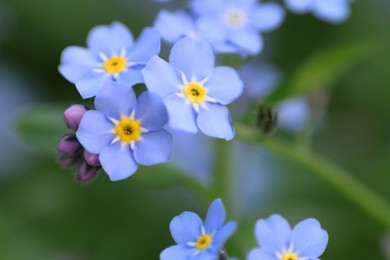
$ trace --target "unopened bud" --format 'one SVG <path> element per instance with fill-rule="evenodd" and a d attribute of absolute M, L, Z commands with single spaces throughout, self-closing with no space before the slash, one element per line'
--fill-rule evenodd
<path fill-rule="evenodd" d="M 72 155 L 74 154 L 82 148 L 81 144 L 78 141 L 77 137 L 73 134 L 66 134 L 61 140 L 58 146 L 58 150 L 60 153 Z"/>
<path fill-rule="evenodd" d="M 74 157 L 70 157 L 69 154 L 63 154 L 61 153 L 58 158 L 57 161 L 57 163 L 64 167 L 73 165 L 75 161 L 75 158 Z"/>
<path fill-rule="evenodd" d="M 86 106 L 77 104 L 74 104 L 64 111 L 64 120 L 67 127 L 75 131 L 78 129 L 81 119 L 82 118 L 84 114 L 88 109 Z"/>
<path fill-rule="evenodd" d="M 83 182 L 87 182 L 93 179 L 96 175 L 100 167 L 96 167 L 88 165 L 86 162 L 83 162 L 80 166 L 77 173 L 76 172 L 76 177 L 79 181 Z"/>
<path fill-rule="evenodd" d="M 91 153 L 85 150 L 84 151 L 84 158 L 86 162 L 88 165 L 97 167 L 101 166 L 99 159 L 99 156 L 96 154 Z"/>

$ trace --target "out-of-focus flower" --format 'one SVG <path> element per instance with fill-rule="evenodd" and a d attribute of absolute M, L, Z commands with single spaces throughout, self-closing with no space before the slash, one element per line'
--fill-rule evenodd
<path fill-rule="evenodd" d="M 168 120 L 167 114 L 162 100 L 159 96 L 149 92 L 144 92 L 137 100 L 134 91 L 127 86 L 117 83 L 108 83 L 95 98 L 95 103 L 96 111 L 91 110 L 86 112 L 81 120 L 79 128 L 76 133 L 77 138 L 87 151 L 95 154 L 99 154 L 99 160 L 102 166 L 112 181 L 121 180 L 130 176 L 138 169 L 138 164 L 147 165 L 151 165 L 165 162 L 170 159 L 172 142 L 172 137 L 166 130 L 162 129 Z"/>
<path fill-rule="evenodd" d="M 279 27 L 284 19 L 285 14 L 281 6 L 275 3 L 264 3 L 260 4 L 253 0 L 194 0 L 190 3 L 194 13 L 197 17 L 196 25 L 200 32 L 212 45 L 215 51 L 224 53 L 228 52 L 255 55 L 259 53 L 263 47 L 263 41 L 259 33 L 271 31 Z"/>
<path fill-rule="evenodd" d="M 143 70 L 146 86 L 150 91 L 158 94 L 164 98 L 164 102 L 168 110 L 170 127 L 192 133 L 196 133 L 199 129 L 204 133 L 209 136 L 231 140 L 234 136 L 234 130 L 229 111 L 225 106 L 231 103 L 241 95 L 243 87 L 242 83 L 237 72 L 231 68 L 222 66 L 214 68 L 214 56 L 211 48 L 207 42 L 203 41 L 198 41 L 187 38 L 183 38 L 176 42 L 172 49 L 170 56 L 170 64 L 157 56 L 153 57 Z"/>
<path fill-rule="evenodd" d="M 322 20 L 335 24 L 340 23 L 344 21 L 349 17 L 350 13 L 350 4 L 351 0 L 285 0 L 286 5 L 292 12 L 299 13 L 304 13 L 311 12 L 317 17 Z"/>
<path fill-rule="evenodd" d="M 93 28 L 90 32 L 87 38 L 87 48 L 75 46 L 67 47 L 63 52 L 61 56 L 61 63 L 59 67 L 59 71 L 66 79 L 75 84 L 80 94 L 84 98 L 94 97 L 107 82 L 119 82 L 131 86 L 137 83 L 142 83 L 143 81 L 141 70 L 149 60 L 153 56 L 158 54 L 160 50 L 160 38 L 158 34 L 154 29 L 148 28 L 144 29 L 136 43 L 133 42 L 133 37 L 131 33 L 122 23 L 115 22 L 108 26 L 98 26 Z"/>
<path fill-rule="evenodd" d="M 314 219 L 306 219 L 300 222 L 291 230 L 291 229 L 287 221 L 279 215 L 274 214 L 267 219 L 261 219 L 257 221 L 255 228 L 255 236 L 260 248 L 254 249 L 249 252 L 247 259 L 250 260 L 298 260 L 303 259 L 314 260 L 319 258 L 324 252 L 328 242 L 328 235 L 326 231 L 322 229 L 320 223 Z"/>
<path fill-rule="evenodd" d="M 211 260 L 218 259 L 219 251 L 223 248 L 225 241 L 236 231 L 236 223 L 232 221 L 224 225 L 223 226 L 226 216 L 225 209 L 222 203 L 221 199 L 215 199 L 209 207 L 205 221 L 203 222 L 198 215 L 192 212 L 184 212 L 172 220 L 170 224 L 170 230 L 173 238 L 177 244 L 166 249 L 160 254 L 160 260 L 166 260 L 179 259 L 183 260 L 198 259 Z"/>
<path fill-rule="evenodd" d="M 278 104 L 276 108 L 278 115 L 278 124 L 281 129 L 292 132 L 300 132 L 306 127 L 308 122 L 310 118 L 310 107 L 309 102 L 306 98 L 302 97 L 298 97 L 296 98 L 292 98 L 284 100 Z"/>

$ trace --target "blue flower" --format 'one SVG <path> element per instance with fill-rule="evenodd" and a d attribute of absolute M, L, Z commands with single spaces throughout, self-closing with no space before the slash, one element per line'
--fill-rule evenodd
<path fill-rule="evenodd" d="M 209 136 L 231 140 L 234 136 L 234 129 L 231 120 L 229 110 L 224 106 L 232 102 L 240 96 L 243 89 L 243 85 L 237 72 L 229 67 L 222 66 L 214 68 L 214 56 L 211 48 L 207 42 L 203 41 L 198 41 L 187 38 L 184 38 L 177 41 L 173 47 L 170 56 L 170 64 L 157 56 L 152 58 L 143 70 L 146 86 L 150 91 L 158 94 L 164 98 L 164 103 L 168 111 L 170 127 L 192 133 L 196 133 L 199 129 L 204 133 Z"/>
<path fill-rule="evenodd" d="M 172 142 L 171 134 L 161 128 L 168 122 L 167 114 L 162 101 L 160 97 L 149 92 L 144 92 L 137 100 L 134 91 L 127 86 L 117 83 L 108 83 L 95 98 L 95 103 L 96 111 L 89 110 L 84 115 L 81 120 L 79 128 L 76 133 L 78 139 L 85 149 L 92 153 L 99 154 L 99 159 L 102 166 L 112 181 L 124 179 L 132 175 L 138 169 L 138 164 L 147 165 L 151 165 L 168 161 L 170 159 Z"/>
<path fill-rule="evenodd" d="M 219 250 L 223 247 L 225 242 L 236 230 L 236 222 L 229 222 L 223 226 L 226 216 L 225 209 L 220 198 L 213 201 L 208 210 L 204 224 L 198 215 L 192 212 L 184 212 L 172 220 L 170 224 L 170 230 L 173 238 L 178 245 L 171 246 L 163 251 L 160 255 L 160 260 L 170 260 L 174 259 L 187 260 L 194 260 L 198 259 L 207 260 L 214 260 L 218 259 Z"/>
<path fill-rule="evenodd" d="M 137 43 L 133 43 L 133 37 L 130 31 L 122 24 L 117 21 L 108 26 L 98 26 L 92 29 L 87 38 L 87 48 L 75 46 L 67 47 L 63 52 L 61 56 L 61 63 L 59 67 L 59 71 L 66 79 L 75 84 L 80 94 L 84 98 L 94 97 L 107 82 L 119 82 L 131 86 L 137 83 L 143 83 L 143 79 L 141 70 L 149 60 L 153 56 L 158 54 L 160 50 L 160 36 L 154 29 L 148 28 L 143 30 Z"/>
<path fill-rule="evenodd" d="M 317 17 L 322 20 L 335 24 L 340 23 L 344 21 L 349 17 L 350 13 L 350 8 L 349 3 L 350 5 L 351 0 L 285 0 L 287 7 L 293 12 L 300 13 L 304 13 L 311 12 Z"/>
<path fill-rule="evenodd" d="M 299 132 L 303 130 L 307 125 L 310 119 L 311 114 L 309 102 L 306 98 L 302 97 L 294 97 L 296 98 L 291 98 L 284 100 L 278 104 L 276 108 L 278 113 L 278 124 L 281 129 L 292 132 Z"/>
<path fill-rule="evenodd" d="M 326 231 L 322 229 L 320 223 L 314 219 L 306 219 L 297 224 L 291 231 L 291 229 L 287 221 L 279 215 L 274 214 L 267 219 L 261 219 L 257 221 L 255 228 L 255 233 L 256 239 L 260 246 L 260 248 L 254 249 L 249 252 L 247 259 L 250 260 L 298 260 L 302 259 L 309 260 L 317 260 L 324 252 L 328 242 L 328 235 Z"/>
<path fill-rule="evenodd" d="M 196 23 L 198 29 L 201 33 L 212 45 L 216 52 L 231 52 L 254 55 L 258 54 L 263 49 L 263 42 L 259 32 L 267 32 L 275 29 L 281 24 L 284 19 L 285 14 L 281 6 L 275 3 L 266 3 L 260 4 L 255 0 L 192 0 L 191 5 L 193 11 L 198 18 Z M 225 49 L 226 45 L 230 46 L 234 51 Z"/>

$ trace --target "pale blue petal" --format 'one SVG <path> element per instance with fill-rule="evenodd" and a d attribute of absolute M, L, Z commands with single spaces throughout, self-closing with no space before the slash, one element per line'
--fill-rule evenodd
<path fill-rule="evenodd" d="M 221 12 L 219 11 L 223 10 L 225 3 L 223 2 L 227 0 L 212 0 L 214 1 L 206 0 L 192 0 L 190 3 L 190 5 L 192 9 L 193 12 L 198 15 L 205 15 L 207 14 Z"/>
<path fill-rule="evenodd" d="M 310 11 L 314 6 L 316 0 L 285 0 L 285 3 L 289 10 L 290 10 L 293 12 L 300 13 L 304 13 Z"/>
<path fill-rule="evenodd" d="M 261 31 L 271 31 L 279 27 L 284 20 L 285 16 L 285 14 L 284 10 L 279 4 L 273 3 L 267 3 L 259 5 L 258 6 L 258 7 L 253 10 L 250 14 L 250 18 L 249 18 L 252 25 L 256 28 Z"/>
<path fill-rule="evenodd" d="M 227 35 L 227 31 L 225 26 L 220 22 L 218 18 L 215 17 L 215 15 L 210 15 L 208 16 L 203 16 L 199 18 L 196 22 L 197 29 L 198 29 L 202 36 L 210 42 L 215 43 L 213 42 L 223 41 L 226 39 Z"/>
<path fill-rule="evenodd" d="M 154 23 L 154 28 L 160 33 L 162 38 L 166 41 L 172 44 L 182 37 L 188 35 L 192 32 L 195 33 L 195 27 L 193 19 L 186 13 L 180 10 L 174 12 L 170 12 L 166 10 L 161 10 L 158 15 Z"/>
<path fill-rule="evenodd" d="M 316 1 L 313 12 L 319 18 L 329 22 L 337 24 L 342 22 L 346 20 L 349 16 L 350 12 L 349 1 L 345 0 L 329 0 L 325 1 Z"/>
<path fill-rule="evenodd" d="M 89 98 L 97 95 L 103 86 L 107 83 L 113 80 L 110 79 L 112 78 L 107 77 L 102 73 L 90 72 L 81 79 L 80 80 L 75 82 L 76 87 L 78 91 L 83 99 Z"/>
<path fill-rule="evenodd" d="M 142 139 L 135 142 L 134 153 L 134 157 L 136 161 L 140 164 L 150 166 L 148 165 L 152 165 L 166 162 L 170 160 L 172 152 L 172 136 L 168 131 L 164 130 L 155 131 L 142 134 Z"/>
<path fill-rule="evenodd" d="M 159 53 L 161 44 L 160 36 L 158 32 L 152 28 L 145 28 L 142 32 L 137 41 L 129 50 L 128 55 L 130 61 L 135 62 L 139 64 L 145 65 L 151 58 Z"/>
<path fill-rule="evenodd" d="M 142 71 L 144 78 L 146 86 L 148 90 L 161 96 L 165 97 L 177 91 L 179 86 L 184 85 L 180 77 L 180 73 L 168 63 L 159 57 L 155 56 L 150 60 Z"/>
<path fill-rule="evenodd" d="M 194 110 L 191 105 L 184 100 L 184 98 L 179 97 L 176 93 L 171 95 L 164 99 L 164 103 L 167 109 L 169 120 L 169 126 L 174 129 L 185 131 L 191 133 L 197 133 L 198 129 L 196 122 L 196 114 Z"/>
<path fill-rule="evenodd" d="M 161 129 L 168 121 L 168 117 L 166 109 L 163 102 L 162 98 L 156 94 L 146 91 L 139 96 L 137 100 L 137 104 L 135 110 L 135 118 L 141 122 L 142 127 L 148 130 L 152 130 L 152 131 Z"/>
<path fill-rule="evenodd" d="M 217 250 L 221 249 L 224 245 L 227 239 L 236 231 L 237 225 L 235 222 L 231 221 L 226 224 L 220 229 L 217 232 L 214 237 L 213 243 L 212 246 Z"/>
<path fill-rule="evenodd" d="M 254 249 L 250 251 L 247 256 L 247 260 L 276 260 L 275 256 L 271 256 L 261 249 Z"/>
<path fill-rule="evenodd" d="M 280 128 L 287 131 L 296 132 L 302 131 L 305 128 L 310 117 L 310 107 L 308 101 L 304 98 L 291 98 L 281 102 L 281 103 L 277 105 L 278 117 L 278 123 Z"/>
<path fill-rule="evenodd" d="M 218 251 L 212 250 L 207 249 L 200 252 L 199 253 L 190 255 L 187 260 L 214 260 L 218 259 Z"/>
<path fill-rule="evenodd" d="M 136 97 L 134 92 L 131 87 L 122 84 L 116 83 L 109 83 L 104 86 L 95 99 L 95 106 L 97 110 L 102 111 L 107 114 L 108 117 L 118 120 L 123 116 L 130 116 L 135 104 Z"/>
<path fill-rule="evenodd" d="M 111 181 L 116 181 L 125 179 L 129 177 L 135 173 L 138 167 L 138 165 L 134 158 L 131 150 L 130 145 L 122 145 L 119 141 L 111 145 L 104 146 L 100 152 L 99 156 L 99 160 L 104 170 L 108 175 Z"/>
<path fill-rule="evenodd" d="M 198 238 L 202 235 L 201 230 L 203 225 L 202 221 L 198 215 L 192 212 L 185 211 L 179 215 L 173 218 L 170 224 L 170 228 L 171 234 L 176 243 L 181 244 L 192 242 L 196 242 Z"/>
<path fill-rule="evenodd" d="M 115 126 L 109 121 L 104 113 L 98 111 L 90 110 L 83 115 L 79 127 L 76 133 L 77 138 L 84 148 L 88 151 L 95 154 L 99 154 L 103 146 L 108 145 L 115 138 L 114 134 L 110 132 Z"/>
<path fill-rule="evenodd" d="M 233 139 L 234 135 L 234 130 L 229 111 L 227 108 L 222 105 L 214 103 L 207 103 L 206 107 L 201 106 L 198 115 L 197 120 L 197 124 L 200 130 L 207 135 L 228 140 Z"/>
<path fill-rule="evenodd" d="M 252 55 L 255 55 L 259 53 L 263 48 L 263 42 L 262 38 L 257 32 L 249 30 L 241 30 L 230 34 L 229 38 L 229 42 L 230 42 L 238 47 L 243 51 Z"/>
<path fill-rule="evenodd" d="M 267 252 L 271 253 L 280 252 L 288 249 L 289 245 L 290 245 L 291 229 L 287 221 L 279 215 L 275 214 L 266 219 L 260 219 L 256 222 L 255 229 L 255 236 L 257 241 L 261 248 Z"/>
<path fill-rule="evenodd" d="M 106 26 L 107 25 L 102 25 L 94 27 L 90 32 L 87 38 L 87 46 L 93 51 L 97 53 L 103 52 L 109 55 L 113 55 L 115 51 L 116 53 L 122 49 L 126 49 L 130 47 L 133 43 L 133 36 L 129 30 L 126 26 L 119 22 L 114 22 L 110 25 Z"/>
<path fill-rule="evenodd" d="M 244 86 L 238 74 L 233 68 L 221 66 L 215 68 L 213 73 L 209 80 L 204 85 L 208 90 L 207 95 L 222 104 L 225 105 L 229 104 L 238 98 L 242 94 Z"/>
<path fill-rule="evenodd" d="M 188 38 L 182 38 L 177 41 L 172 48 L 169 60 L 172 65 L 184 73 L 189 81 L 200 81 L 207 77 L 211 75 L 214 67 L 214 54 L 212 50 L 210 45 L 205 41 L 201 40 L 196 40 Z"/>
<path fill-rule="evenodd" d="M 194 252 L 194 249 L 185 245 L 175 245 L 165 249 L 160 255 L 160 260 L 169 260 L 178 259 L 187 260 L 190 255 Z"/>
<path fill-rule="evenodd" d="M 300 257 L 312 259 L 313 258 L 317 258 L 323 254 L 327 245 L 328 241 L 328 235 L 326 231 L 322 229 L 320 224 L 317 220 L 313 219 L 306 219 L 297 224 L 294 228 L 292 232 L 292 236 L 291 241 L 294 246 L 294 250 Z"/>
<path fill-rule="evenodd" d="M 221 199 L 215 199 L 209 207 L 208 210 L 204 225 L 207 233 L 212 233 L 218 230 L 223 224 L 225 220 L 226 216 L 226 214 L 224 206 Z"/>
<path fill-rule="evenodd" d="M 116 82 L 118 82 L 128 86 L 131 87 L 136 84 L 143 83 L 144 83 L 144 79 L 141 70 L 141 68 L 129 68 L 124 71 L 120 73 L 118 78 Z"/>

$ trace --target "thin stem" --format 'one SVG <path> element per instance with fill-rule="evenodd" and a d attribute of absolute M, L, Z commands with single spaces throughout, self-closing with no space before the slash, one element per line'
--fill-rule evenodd
<path fill-rule="evenodd" d="M 277 140 L 260 137 L 258 131 L 239 124 L 235 123 L 236 135 L 243 140 L 260 143 L 265 146 L 270 150 L 283 157 L 307 169 L 311 173 L 319 177 L 341 193 L 348 199 L 374 219 L 388 228 L 390 228 L 390 206 L 387 202 L 368 187 L 357 179 L 351 174 L 328 160 L 315 153 L 302 149 L 297 149 Z"/>

